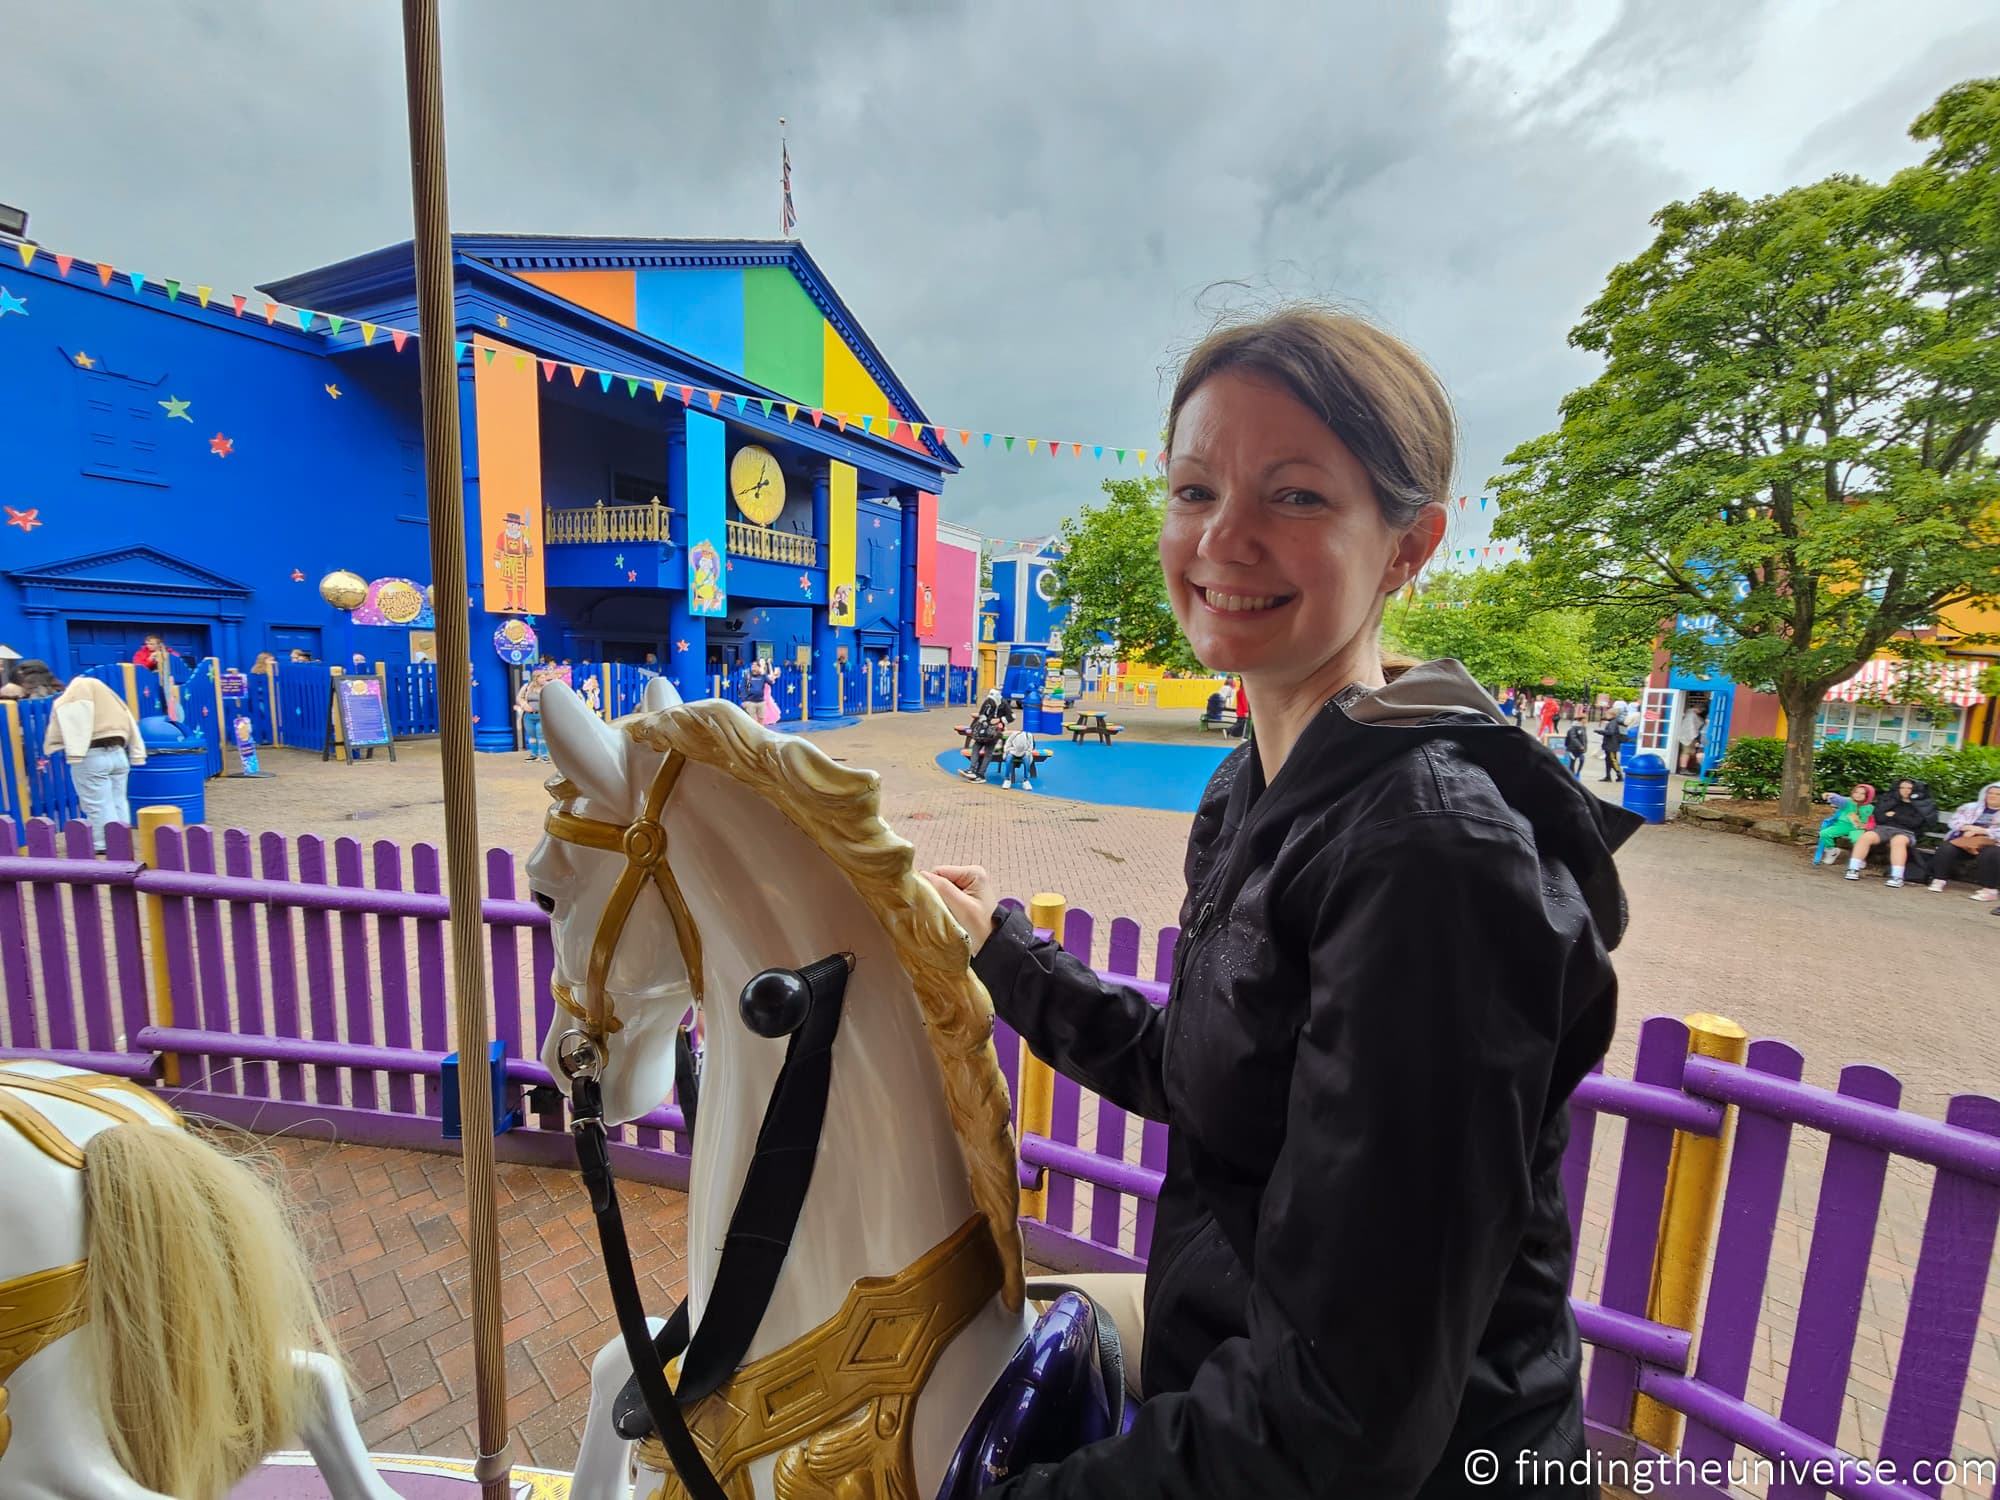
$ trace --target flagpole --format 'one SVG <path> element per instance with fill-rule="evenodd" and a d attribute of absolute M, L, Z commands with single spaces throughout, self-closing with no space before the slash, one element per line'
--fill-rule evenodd
<path fill-rule="evenodd" d="M 484 1500 L 507 1500 L 511 1487 L 505 1359 L 502 1330 L 492 1106 L 485 1065 L 490 1032 L 484 968 L 481 880 L 471 711 L 468 600 L 452 255 L 449 226 L 437 0 L 403 0 L 423 420 L 439 671 L 437 675 L 448 869 L 448 906 L 453 957 L 455 1038 L 458 1051 L 469 1278 L 479 1452 L 474 1470 Z"/>
<path fill-rule="evenodd" d="M 780 238 L 789 238 L 792 227 L 789 208 L 790 185 L 789 174 L 787 119 L 781 116 L 778 121 L 781 132 L 781 187 Z"/>

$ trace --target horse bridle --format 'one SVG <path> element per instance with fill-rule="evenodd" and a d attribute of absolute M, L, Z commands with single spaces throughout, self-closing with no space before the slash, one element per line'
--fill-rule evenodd
<path fill-rule="evenodd" d="M 700 934 L 667 860 L 668 841 L 661 817 L 687 762 L 670 751 L 649 786 L 638 817 L 627 825 L 580 816 L 567 807 L 580 790 L 559 776 L 547 785 L 555 803 L 545 817 L 545 832 L 556 840 L 626 856 L 626 861 L 593 936 L 581 1003 L 565 985 L 551 983 L 552 998 L 579 1025 L 558 1038 L 557 1061 L 571 1086 L 572 1132 L 581 1171 L 590 1192 L 620 1332 L 634 1372 L 613 1416 L 622 1437 L 644 1436 L 639 1416 L 649 1419 L 691 1500 L 729 1500 L 687 1427 L 681 1409 L 719 1390 L 741 1364 L 781 1273 L 811 1179 L 830 1090 L 831 1057 L 854 955 L 842 952 L 794 970 L 768 969 L 751 978 L 740 999 L 748 1022 L 760 1035 L 791 1036 L 731 1221 L 705 1316 L 692 1337 L 685 1299 L 656 1338 L 650 1333 L 620 1213 L 603 1118 L 601 1078 L 612 1036 L 623 1027 L 606 989 L 612 960 L 638 896 L 650 882 L 667 905 L 697 1005 L 704 993 Z M 677 1080 L 687 1128 L 694 1130 L 696 1077 L 686 1028 L 678 1038 Z M 664 1366 L 677 1355 L 683 1360 L 677 1388 L 668 1386 Z"/>

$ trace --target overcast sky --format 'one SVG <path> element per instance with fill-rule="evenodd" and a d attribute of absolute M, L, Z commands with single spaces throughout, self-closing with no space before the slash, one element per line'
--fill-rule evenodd
<path fill-rule="evenodd" d="M 463 230 L 774 238 L 778 228 L 778 115 L 789 116 L 798 233 L 931 417 L 951 425 L 1112 444 L 1155 445 L 1174 360 L 1222 312 L 1303 295 L 1367 310 L 1433 358 L 1458 402 L 1467 438 L 1458 488 L 1477 495 L 1511 445 L 1552 425 L 1557 399 L 1593 372 L 1564 336 L 1613 263 L 1642 248 L 1659 205 L 1711 185 L 1755 194 L 1842 170 L 1880 177 L 1917 158 L 1907 124 L 1946 85 L 2000 70 L 2000 8 L 1983 0 L 1389 0 L 1372 3 L 1017 0 L 668 3 L 663 0 L 445 0 L 444 35 L 453 225 Z M 51 247 L 194 282 L 242 289 L 410 235 L 399 8 L 392 0 L 73 0 L 11 7 L 0 27 L 8 100 L 0 199 L 30 209 L 33 235 Z M 1046 530 L 1096 494 L 1099 465 L 999 454 L 997 445 L 946 487 L 945 515 L 1003 538 Z M 1453 544 L 1484 542 L 1485 522 L 1471 513 Z"/>

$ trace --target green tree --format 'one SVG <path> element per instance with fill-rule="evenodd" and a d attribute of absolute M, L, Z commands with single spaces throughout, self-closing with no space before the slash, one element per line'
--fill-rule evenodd
<path fill-rule="evenodd" d="M 1582 694 L 1601 684 L 1624 683 L 1644 676 L 1643 666 L 1635 677 L 1612 674 L 1593 648 L 1591 614 L 1581 610 L 1549 610 L 1526 606 L 1514 584 L 1515 567 L 1500 570 L 1437 574 L 1415 597 L 1397 597 L 1384 610 L 1383 631 L 1385 646 L 1423 660 L 1449 656 L 1462 662 L 1474 678 L 1487 686 L 1540 688 L 1547 678 L 1566 691 Z"/>
<path fill-rule="evenodd" d="M 1106 479 L 1101 486 L 1106 499 L 1065 520 L 1060 531 L 1065 552 L 1052 568 L 1060 594 L 1071 610 L 1063 629 L 1067 652 L 1078 659 L 1101 632 L 1111 638 L 1126 657 L 1148 664 L 1190 670 L 1201 669 L 1179 627 L 1168 600 L 1157 551 L 1165 504 L 1165 480 L 1156 477 Z"/>
<path fill-rule="evenodd" d="M 2000 80 L 1978 80 L 1948 90 L 1911 130 L 1934 149 L 1884 186 L 1842 176 L 1753 201 L 1715 190 L 1662 209 L 1651 248 L 1615 270 L 1570 340 L 1605 357 L 1603 374 L 1562 401 L 1560 429 L 1517 447 L 1499 479 L 1500 533 L 1526 543 L 1532 588 L 1545 605 L 1587 604 L 1662 622 L 1673 650 L 1775 693 L 1789 718 L 1781 797 L 1787 813 L 1802 814 L 1811 791 L 1816 712 L 1827 690 L 1954 604 L 2000 592 L 2000 466 L 1989 444 L 2000 409 Z"/>

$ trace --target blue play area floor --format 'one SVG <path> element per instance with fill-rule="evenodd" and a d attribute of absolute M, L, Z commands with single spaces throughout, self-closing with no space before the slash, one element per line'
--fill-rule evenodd
<path fill-rule="evenodd" d="M 1053 795 L 1087 802 L 1185 812 L 1194 812 L 1211 774 L 1237 743 L 1231 740 L 1212 745 L 1146 743 L 1117 740 L 1108 746 L 1093 740 L 1080 744 L 1045 736 L 1037 744 L 1052 754 L 1037 767 L 1037 791 L 1013 795 Z M 936 757 L 937 766 L 954 776 L 968 764 L 957 742 Z M 988 768 L 988 784 L 999 787 L 1001 778 L 997 764 Z"/>

